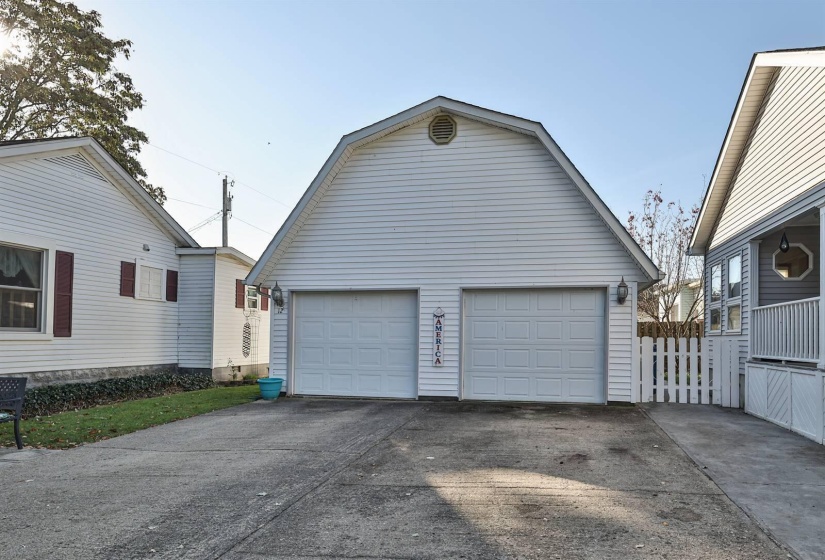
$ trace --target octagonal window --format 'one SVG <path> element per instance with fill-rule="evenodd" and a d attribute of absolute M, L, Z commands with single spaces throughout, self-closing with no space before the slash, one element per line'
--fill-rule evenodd
<path fill-rule="evenodd" d="M 813 254 L 805 245 L 797 243 L 791 243 L 788 251 L 784 253 L 778 249 L 773 256 L 773 268 L 776 273 L 785 280 L 801 280 L 813 270 L 814 263 Z"/>

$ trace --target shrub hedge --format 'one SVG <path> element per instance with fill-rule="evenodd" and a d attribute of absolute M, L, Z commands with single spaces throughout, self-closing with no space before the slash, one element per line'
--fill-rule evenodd
<path fill-rule="evenodd" d="M 86 383 L 75 383 L 44 386 L 26 390 L 23 411 L 23 417 L 43 416 L 71 410 L 87 408 L 105 404 L 163 395 L 170 392 L 189 391 L 211 388 L 214 384 L 211 375 L 171 372 L 160 373 L 123 378 L 114 378 Z"/>

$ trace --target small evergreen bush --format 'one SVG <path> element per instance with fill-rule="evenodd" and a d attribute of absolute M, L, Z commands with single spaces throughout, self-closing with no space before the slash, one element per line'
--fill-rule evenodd
<path fill-rule="evenodd" d="M 76 409 L 83 409 L 105 404 L 163 395 L 172 392 L 200 390 L 214 387 L 214 383 L 210 374 L 196 374 L 172 372 L 166 372 L 157 374 L 141 375 L 132 377 L 107 379 L 86 383 L 75 383 L 44 386 L 26 390 L 23 409 L 23 417 L 43 416 Z"/>

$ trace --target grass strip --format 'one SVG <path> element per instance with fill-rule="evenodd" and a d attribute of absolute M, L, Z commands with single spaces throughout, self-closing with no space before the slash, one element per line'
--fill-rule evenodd
<path fill-rule="evenodd" d="M 23 420 L 20 425 L 25 447 L 36 448 L 61 449 L 73 448 L 79 445 L 103 440 L 174 421 L 250 402 L 259 396 L 258 386 L 220 387 L 196 391 L 182 392 L 156 397 L 118 403 Z M 0 423 L 0 447 L 14 447 L 13 422 Z"/>

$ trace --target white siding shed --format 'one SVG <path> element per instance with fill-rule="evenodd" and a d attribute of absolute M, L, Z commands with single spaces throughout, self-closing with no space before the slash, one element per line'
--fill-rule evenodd
<path fill-rule="evenodd" d="M 368 327 L 355 320 L 302 321 L 302 309 L 316 301 L 315 292 L 332 293 L 334 304 L 358 317 L 360 307 L 378 299 L 359 297 L 352 292 L 404 291 L 416 293 L 418 318 L 416 380 L 417 396 L 467 398 L 462 381 L 471 352 L 463 293 L 499 294 L 511 320 L 503 321 L 495 336 L 503 352 L 488 364 L 500 380 L 490 398 L 537 400 L 633 401 L 630 378 L 635 292 L 658 279 L 658 271 L 539 124 L 439 97 L 345 137 L 246 280 L 249 284 L 279 285 L 285 292 L 285 312 L 272 314 L 270 375 L 286 377 L 290 392 L 305 393 L 296 377 L 296 365 L 314 359 L 327 368 L 357 370 L 378 352 L 389 349 L 386 332 L 376 333 L 376 342 L 357 345 L 352 352 L 337 352 L 332 337 L 347 343 Z M 575 360 L 564 351 L 556 355 L 552 341 L 572 335 L 592 340 L 598 354 L 581 355 L 586 371 L 599 371 L 604 379 L 597 393 L 582 399 L 567 399 L 549 394 L 536 396 L 536 384 L 576 372 Z M 590 289 L 602 294 L 592 322 L 564 322 L 549 308 L 532 321 L 518 309 L 530 289 L 550 302 Z M 446 145 L 433 142 L 428 128 L 434 116 L 449 114 L 456 126 L 455 137 Z M 434 363 L 434 315 L 443 312 L 442 364 Z M 336 385 L 332 383 L 310 393 L 368 395 L 357 385 Z M 621 306 L 617 301 L 616 290 L 623 277 L 632 294 Z M 374 322 L 391 325 L 393 316 L 381 316 Z M 524 343 L 533 352 L 517 352 Z"/>

